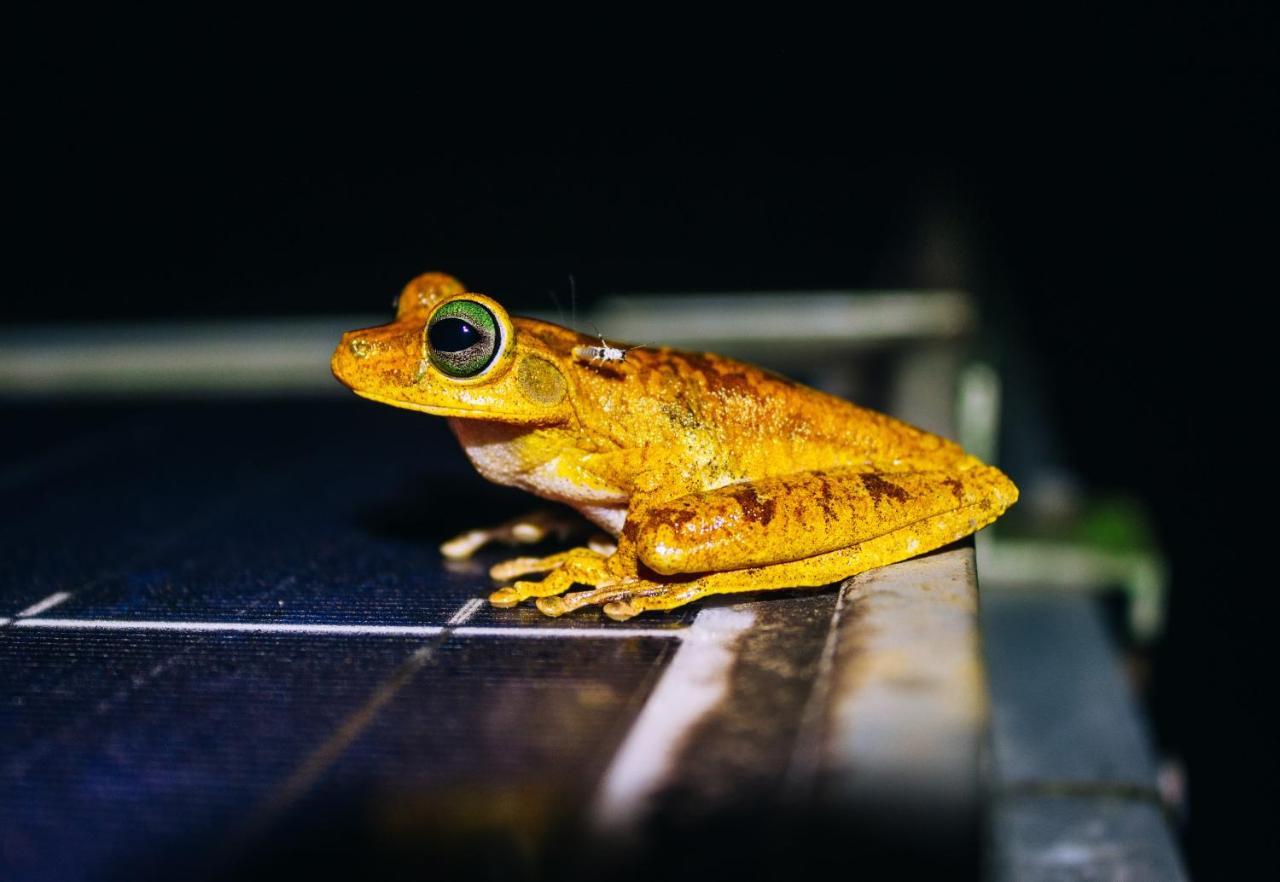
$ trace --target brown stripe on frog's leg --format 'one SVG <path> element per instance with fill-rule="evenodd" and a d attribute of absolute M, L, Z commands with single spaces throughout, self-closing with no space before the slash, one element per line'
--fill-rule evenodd
<path fill-rule="evenodd" d="M 624 534 L 634 542 L 638 558 L 656 573 L 668 575 L 715 572 L 799 560 L 845 548 L 965 506 L 978 506 L 997 515 L 1016 500 L 1017 489 L 999 470 L 982 464 L 960 470 L 886 473 L 846 468 L 807 472 L 731 485 L 707 492 L 693 493 L 629 514 Z"/>

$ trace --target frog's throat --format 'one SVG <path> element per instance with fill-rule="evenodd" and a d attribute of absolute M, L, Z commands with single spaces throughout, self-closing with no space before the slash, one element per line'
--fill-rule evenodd
<path fill-rule="evenodd" d="M 525 424 L 536 422 L 526 414 L 512 413 L 487 409 L 461 408 L 438 405 L 427 405 L 379 395 L 357 389 L 351 389 L 358 396 L 380 403 L 399 408 L 440 416 L 476 420 L 485 420 Z"/>

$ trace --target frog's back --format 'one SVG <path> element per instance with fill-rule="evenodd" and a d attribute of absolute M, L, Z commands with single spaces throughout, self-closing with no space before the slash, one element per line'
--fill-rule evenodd
<path fill-rule="evenodd" d="M 797 382 L 766 369 L 718 355 L 695 353 L 674 353 L 675 363 L 688 365 L 690 379 L 707 389 L 707 399 L 725 425 L 734 427 L 740 438 L 752 438 L 764 451 L 781 458 L 780 473 L 792 468 L 863 466 L 879 471 L 900 471 L 937 468 L 963 459 L 966 455 L 956 443 L 917 428 L 895 418 Z"/>
<path fill-rule="evenodd" d="M 743 470 L 755 474 L 783 474 L 802 469 L 853 466 L 888 471 L 941 467 L 964 458 L 963 451 L 956 444 L 887 416 L 801 384 L 767 370 L 723 356 L 658 347 L 643 347 L 627 351 L 622 360 L 593 360 L 573 352 L 600 342 L 555 325 L 519 318 L 520 329 L 555 349 L 572 376 L 578 418 L 621 446 L 662 445 L 687 441 L 710 451 L 731 452 Z M 609 343 L 622 350 L 625 344 Z"/>

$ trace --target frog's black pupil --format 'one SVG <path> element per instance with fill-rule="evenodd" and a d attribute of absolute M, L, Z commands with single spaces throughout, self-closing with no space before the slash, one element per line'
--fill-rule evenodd
<path fill-rule="evenodd" d="M 428 331 L 428 336 L 431 347 L 436 351 L 447 352 L 457 352 L 465 350 L 476 344 L 480 338 L 480 334 L 472 325 L 461 319 L 453 317 L 448 317 L 435 322 Z"/>

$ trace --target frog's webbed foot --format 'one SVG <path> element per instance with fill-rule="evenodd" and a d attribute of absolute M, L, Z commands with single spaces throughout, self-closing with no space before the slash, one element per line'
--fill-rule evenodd
<path fill-rule="evenodd" d="M 627 553 L 606 555 L 589 548 L 579 548 L 545 558 L 521 558 L 492 567 L 491 572 L 495 579 L 507 579 L 539 572 L 548 572 L 541 581 L 518 581 L 493 593 L 489 599 L 495 606 L 509 607 L 533 597 L 539 610 L 549 616 L 556 617 L 585 606 L 600 605 L 608 617 L 622 622 L 643 611 L 674 608 L 713 592 L 714 576 L 665 582 L 650 581 L 638 574 L 635 557 Z M 589 590 L 565 593 L 575 585 L 589 586 Z"/>
<path fill-rule="evenodd" d="M 492 528 L 472 530 L 461 534 L 441 545 L 440 549 L 443 556 L 450 560 L 465 560 L 490 542 L 499 542 L 509 545 L 535 544 L 549 537 L 566 542 L 575 535 L 586 531 L 585 523 L 577 516 L 566 511 L 540 509 Z"/>
<path fill-rule="evenodd" d="M 541 558 L 526 557 L 517 558 L 497 564 L 490 569 L 490 575 L 496 581 L 506 581 L 523 576 L 540 573 L 548 573 L 541 581 L 517 581 L 513 585 L 499 589 L 490 595 L 490 601 L 494 606 L 509 607 L 531 597 L 542 598 L 564 592 L 574 584 L 600 586 L 617 580 L 608 566 L 610 558 L 607 548 L 582 547 Z"/>
<path fill-rule="evenodd" d="M 700 579 L 686 582 L 660 583 L 637 579 L 609 586 L 597 587 L 590 590 L 569 593 L 562 596 L 544 596 L 537 599 L 537 606 L 544 614 L 556 617 L 588 605 L 600 605 L 607 616 L 616 621 L 625 621 L 644 611 L 673 609 L 715 592 Z"/>

